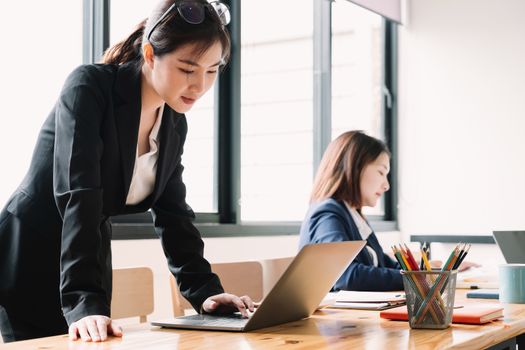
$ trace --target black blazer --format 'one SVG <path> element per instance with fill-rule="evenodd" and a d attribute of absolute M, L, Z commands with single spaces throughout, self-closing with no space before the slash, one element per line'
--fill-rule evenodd
<path fill-rule="evenodd" d="M 153 192 L 139 204 L 131 206 L 125 204 L 134 168 L 141 108 L 141 73 L 133 64 L 119 65 L 81 65 L 67 78 L 58 101 L 41 129 L 28 173 L 0 215 L 0 304 L 17 305 L 37 290 L 55 300 L 60 297 L 65 318 L 69 324 L 85 316 L 95 314 L 109 315 L 111 295 L 111 254 L 110 249 L 111 227 L 109 218 L 114 215 L 141 212 L 152 209 L 155 229 L 160 238 L 171 271 L 176 277 L 183 295 L 198 309 L 206 298 L 224 291 L 217 277 L 211 272 L 210 265 L 203 257 L 203 242 L 198 231 L 192 224 L 193 212 L 185 201 L 186 190 L 182 180 L 181 156 L 187 131 L 185 116 L 174 111 L 166 105 L 159 133 L 160 145 L 155 186 Z"/>

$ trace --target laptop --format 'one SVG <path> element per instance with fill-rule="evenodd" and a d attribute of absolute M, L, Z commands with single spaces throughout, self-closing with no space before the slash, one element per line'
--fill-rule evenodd
<path fill-rule="evenodd" d="M 493 235 L 495 240 L 501 251 L 507 263 L 525 263 L 525 231 L 493 231 Z"/>
<path fill-rule="evenodd" d="M 318 307 L 320 303 L 338 279 L 365 245 L 367 241 L 347 241 L 315 244 L 304 246 L 294 259 L 275 285 L 249 318 L 242 318 L 240 314 L 223 315 L 203 314 L 177 317 L 164 320 L 151 322 L 151 325 L 172 328 L 234 331 L 243 332 L 268 327 L 309 317 Z"/>

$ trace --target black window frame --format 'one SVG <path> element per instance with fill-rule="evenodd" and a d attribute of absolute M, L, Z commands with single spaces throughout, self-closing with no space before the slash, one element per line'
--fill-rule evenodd
<path fill-rule="evenodd" d="M 216 96 L 217 130 L 217 150 L 218 178 L 217 213 L 196 213 L 195 224 L 200 231 L 203 237 L 223 237 L 281 235 L 295 235 L 299 233 L 300 222 L 277 222 L 251 223 L 241 222 L 239 215 L 240 182 L 241 174 L 240 168 L 241 108 L 240 104 L 241 86 L 241 0 L 223 0 L 230 7 L 232 20 L 228 27 L 230 31 L 232 42 L 231 60 L 221 75 Z M 314 70 L 322 73 L 314 75 L 314 168 L 316 168 L 325 149 L 330 140 L 331 118 L 325 118 L 331 115 L 331 12 L 332 0 L 314 0 Z M 385 195 L 385 214 L 381 216 L 371 216 L 370 219 L 376 231 L 397 231 L 397 95 L 397 24 L 385 19 L 384 44 L 384 84 L 383 113 L 386 142 L 392 153 L 390 178 L 391 188 Z M 103 52 L 109 45 L 110 0 L 83 0 L 83 63 L 99 62 Z M 113 239 L 142 239 L 157 238 L 153 227 L 150 213 L 128 215 L 113 217 Z"/>

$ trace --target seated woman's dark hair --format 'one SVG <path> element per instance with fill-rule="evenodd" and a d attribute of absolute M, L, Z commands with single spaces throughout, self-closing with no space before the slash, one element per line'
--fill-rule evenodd
<path fill-rule="evenodd" d="M 313 188 L 310 199 L 311 202 L 319 202 L 326 199 L 331 198 L 338 200 L 345 201 L 360 210 L 361 206 L 360 176 L 366 166 L 374 161 L 381 153 L 385 153 L 390 157 L 390 151 L 383 141 L 367 135 L 361 131 L 349 131 L 340 135 L 329 144 L 321 160 L 314 182 Z"/>

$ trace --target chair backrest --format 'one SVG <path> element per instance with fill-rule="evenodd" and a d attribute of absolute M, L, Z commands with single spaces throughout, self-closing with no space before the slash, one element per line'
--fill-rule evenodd
<path fill-rule="evenodd" d="M 263 275 L 261 263 L 257 261 L 247 261 L 245 262 L 219 263 L 211 264 L 212 271 L 218 275 L 226 292 L 240 296 L 244 295 L 248 295 L 255 301 L 260 301 L 263 297 Z M 179 316 L 184 315 L 186 309 L 193 309 L 190 303 L 181 295 L 174 277 L 170 275 L 170 283 L 172 294 L 173 312 L 175 316 Z"/>
<path fill-rule="evenodd" d="M 265 297 L 273 287 L 288 267 L 292 261 L 294 257 L 282 257 L 284 258 L 266 259 L 260 261 L 263 269 L 263 296 Z"/>
<path fill-rule="evenodd" d="M 146 267 L 138 267 L 134 268 L 129 268 L 113 269 L 113 287 L 111 307 L 111 315 L 113 319 L 133 317 L 138 316 L 141 323 L 148 321 L 146 316 L 153 312 L 154 305 L 153 286 L 153 274 L 151 269 Z"/>

